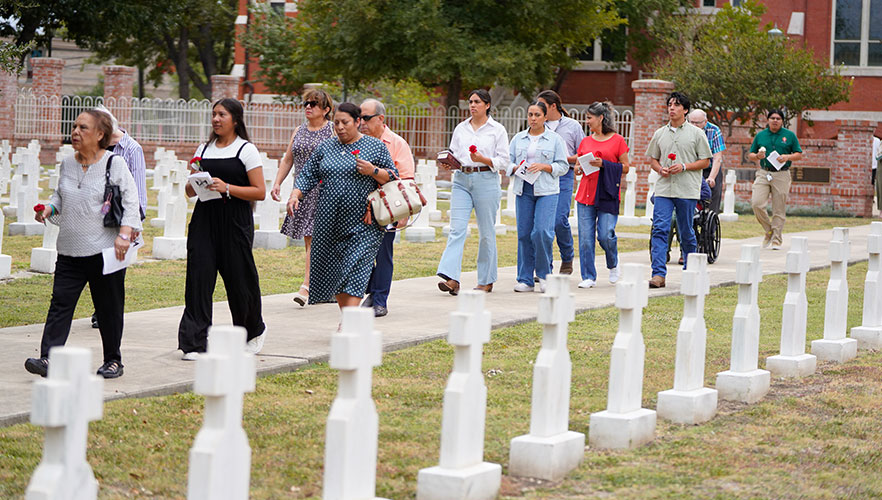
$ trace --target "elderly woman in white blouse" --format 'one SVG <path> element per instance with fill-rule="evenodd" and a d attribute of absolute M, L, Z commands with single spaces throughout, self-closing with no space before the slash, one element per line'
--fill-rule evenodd
<path fill-rule="evenodd" d="M 103 348 L 103 363 L 96 373 L 106 378 L 116 378 L 123 374 L 120 349 L 123 326 L 125 269 L 104 275 L 102 250 L 113 247 L 116 260 L 123 261 L 130 246 L 132 233 L 141 230 L 138 191 L 124 159 L 106 150 L 113 132 L 111 120 L 106 114 L 96 110 L 86 110 L 77 117 L 70 137 L 76 154 L 64 159 L 61 165 L 58 187 L 52 196 L 49 204 L 35 214 L 36 221 L 55 223 L 60 227 L 56 245 L 58 253 L 51 300 L 43 332 L 39 358 L 28 358 L 25 363 L 26 371 L 46 377 L 49 367 L 48 355 L 51 347 L 65 344 L 79 297 L 87 282 L 98 319 Z M 109 183 L 120 187 L 123 210 L 121 225 L 117 227 L 104 227 L 106 172 L 109 172 Z"/>

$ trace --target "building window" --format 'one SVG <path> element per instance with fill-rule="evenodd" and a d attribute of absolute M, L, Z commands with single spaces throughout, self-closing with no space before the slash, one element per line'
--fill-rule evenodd
<path fill-rule="evenodd" d="M 702 2 L 702 6 L 705 7 L 715 7 L 716 5 L 716 0 L 703 0 Z"/>
<path fill-rule="evenodd" d="M 745 2 L 742 0 L 731 0 L 731 2 L 730 2 L 733 7 L 739 7 Z"/>
<path fill-rule="evenodd" d="M 270 5 L 272 9 L 276 14 L 283 15 L 285 14 L 285 7 L 286 2 L 283 0 L 271 0 Z"/>
<path fill-rule="evenodd" d="M 860 66 L 882 66 L 882 0 L 835 0 L 834 7 L 832 61 L 833 65 Z"/>

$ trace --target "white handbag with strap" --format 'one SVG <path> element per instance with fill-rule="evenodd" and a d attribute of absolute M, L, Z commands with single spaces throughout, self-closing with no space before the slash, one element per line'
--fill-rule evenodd
<path fill-rule="evenodd" d="M 380 226 L 384 227 L 396 221 L 403 220 L 419 213 L 427 202 L 421 193 L 415 180 L 411 179 L 404 180 L 392 180 L 382 185 L 376 190 L 370 193 L 367 198 L 368 208 L 365 218 L 366 222 L 370 223 L 371 214 Z"/>

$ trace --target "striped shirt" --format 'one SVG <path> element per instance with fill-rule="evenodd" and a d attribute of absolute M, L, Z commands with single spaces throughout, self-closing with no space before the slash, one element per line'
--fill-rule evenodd
<path fill-rule="evenodd" d="M 142 148 L 139 143 L 135 140 L 126 132 L 122 131 L 124 135 L 114 147 L 112 151 L 123 158 L 126 162 L 135 182 L 138 193 L 139 204 L 141 211 L 142 218 L 146 216 L 147 204 L 146 171 L 146 164 Z"/>
<path fill-rule="evenodd" d="M 89 165 L 85 174 L 73 154 L 61 162 L 58 186 L 50 198 L 50 202 L 58 212 L 49 219 L 60 227 L 56 245 L 59 254 L 72 257 L 84 257 L 99 254 L 103 249 L 112 247 L 119 232 L 119 228 L 108 228 L 103 225 L 104 215 L 100 212 L 104 201 L 105 181 L 105 165 L 110 152 L 105 151 L 103 156 L 96 163 Z M 137 231 L 141 231 L 141 222 L 138 207 L 138 195 L 134 180 L 121 156 L 115 156 L 110 169 L 110 184 L 119 185 L 122 198 L 123 212 L 122 225 L 131 227 Z"/>

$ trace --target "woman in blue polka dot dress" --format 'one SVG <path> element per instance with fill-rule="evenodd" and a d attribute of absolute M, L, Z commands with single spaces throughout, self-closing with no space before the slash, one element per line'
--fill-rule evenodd
<path fill-rule="evenodd" d="M 342 103 L 334 114 L 334 125 L 337 137 L 328 139 L 316 148 L 296 179 L 289 206 L 294 211 L 299 207 L 300 199 L 321 181 L 322 185 L 317 205 L 311 253 L 311 280 L 309 303 L 337 302 L 341 309 L 347 306 L 358 306 L 365 292 L 375 258 L 384 234 L 383 229 L 374 222 L 366 223 L 364 219 L 368 194 L 399 175 L 386 147 L 380 140 L 360 133 L 360 107 L 350 103 Z"/>

